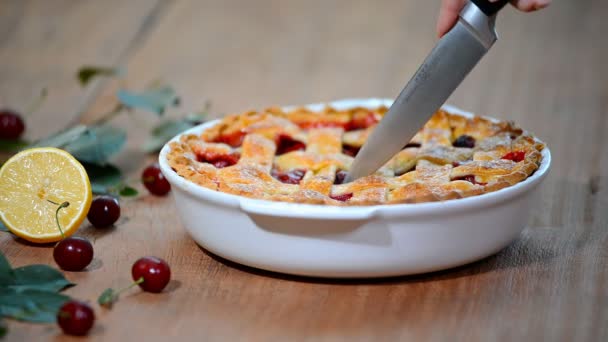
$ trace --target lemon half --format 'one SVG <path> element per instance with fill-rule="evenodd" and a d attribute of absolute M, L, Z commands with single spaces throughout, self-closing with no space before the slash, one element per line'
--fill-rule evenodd
<path fill-rule="evenodd" d="M 85 169 L 74 157 L 67 152 L 56 148 L 46 147 L 25 150 L 11 157 L 0 169 L 0 218 L 9 230 L 14 234 L 26 240 L 37 243 L 46 243 L 58 241 L 62 238 L 54 217 L 60 203 L 68 202 L 69 206 L 58 211 L 58 220 L 66 237 L 71 235 L 77 230 L 87 214 L 92 200 L 92 192 L 90 182 Z"/>

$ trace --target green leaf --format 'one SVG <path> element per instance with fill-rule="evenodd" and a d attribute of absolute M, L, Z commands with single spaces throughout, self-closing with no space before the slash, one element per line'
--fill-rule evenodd
<path fill-rule="evenodd" d="M 171 106 L 176 106 L 179 102 L 179 98 L 172 87 L 166 85 L 153 88 L 140 93 L 137 93 L 126 90 L 119 90 L 117 96 L 120 102 L 127 107 L 147 111 L 161 115 L 165 112 L 166 107 Z"/>
<path fill-rule="evenodd" d="M 0 222 L 0 231 L 9 232 L 8 228 L 5 226 L 4 225 L 1 220 Z"/>
<path fill-rule="evenodd" d="M 98 126 L 88 127 L 83 125 L 79 125 L 67 130 L 36 142 L 33 146 L 37 147 L 46 146 L 61 148 L 67 151 L 80 161 L 101 165 L 105 165 L 110 157 L 120 151 L 123 147 L 126 141 L 126 132 L 122 129 L 117 128 L 110 126 Z"/>
<path fill-rule="evenodd" d="M 7 333 L 8 329 L 6 324 L 4 320 L 0 316 L 0 339 L 4 337 Z"/>
<path fill-rule="evenodd" d="M 86 85 L 96 77 L 101 76 L 111 76 L 123 74 L 121 70 L 117 68 L 104 67 L 96 66 L 83 66 L 78 70 L 77 77 L 82 87 Z"/>
<path fill-rule="evenodd" d="M 138 195 L 138 191 L 135 189 L 129 186 L 125 185 L 119 192 L 120 196 L 127 197 L 131 197 L 136 196 Z"/>
<path fill-rule="evenodd" d="M 111 308 L 113 304 L 118 298 L 118 294 L 111 288 L 107 288 L 107 289 L 103 291 L 101 295 L 98 298 L 98 304 L 102 306 L 104 306 L 108 308 Z"/>
<path fill-rule="evenodd" d="M 84 125 L 77 125 L 75 126 L 51 135 L 43 139 L 41 139 L 32 144 L 32 147 L 53 147 L 62 148 L 66 145 L 74 141 L 78 140 L 81 136 L 87 132 L 88 128 Z"/>
<path fill-rule="evenodd" d="M 178 134 L 194 126 L 193 123 L 188 120 L 167 120 L 160 123 L 160 124 L 153 128 L 152 134 L 144 143 L 142 147 L 146 153 L 152 153 L 157 152 L 172 138 Z"/>
<path fill-rule="evenodd" d="M 102 165 L 105 165 L 110 157 L 120 151 L 126 142 L 126 132 L 122 129 L 117 128 L 110 126 L 101 126 L 97 127 L 90 127 L 85 134 L 81 135 L 79 139 L 68 144 L 63 148 L 80 161 Z"/>
<path fill-rule="evenodd" d="M 87 163 L 83 163 L 83 165 L 87 171 L 92 187 L 93 194 L 110 194 L 124 196 L 124 197 L 137 196 L 139 191 L 123 183 L 121 171 L 116 166 L 109 164 L 103 166 Z"/>
<path fill-rule="evenodd" d="M 197 125 L 207 120 L 207 117 L 206 112 L 202 112 L 200 113 L 192 113 L 187 115 L 185 119 L 185 120 L 189 121 L 192 125 Z"/>
<path fill-rule="evenodd" d="M 3 287 L 4 287 L 14 283 L 15 281 L 15 276 L 10 264 L 4 255 L 0 252 L 0 292 Z"/>
<path fill-rule="evenodd" d="M 30 143 L 24 140 L 6 140 L 0 139 L 0 151 L 3 152 L 17 152 L 21 150 L 30 145 Z"/>
<path fill-rule="evenodd" d="M 8 288 L 21 292 L 28 290 L 32 290 L 56 292 L 60 291 L 65 288 L 74 284 L 67 281 L 61 272 L 47 265 L 29 265 L 14 269 L 14 284 L 8 286 Z"/>
<path fill-rule="evenodd" d="M 26 321 L 39 322 L 54 322 L 56 319 L 56 314 L 59 308 L 70 298 L 57 292 L 72 284 L 65 279 L 62 273 L 57 270 L 46 265 L 32 265 L 11 269 L 10 265 L 2 253 L 0 253 L 0 318 L 4 316 Z"/>
<path fill-rule="evenodd" d="M 2 288 L 0 292 L 0 316 L 5 316 L 20 320 L 33 322 L 46 323 L 52 323 L 56 321 L 56 314 L 61 306 L 71 298 L 68 296 L 53 292 L 36 290 L 30 289 L 22 291 L 18 291 L 13 289 L 6 289 Z"/>
<path fill-rule="evenodd" d="M 87 163 L 83 163 L 89 177 L 92 187 L 93 192 L 97 194 L 106 194 L 111 192 L 111 188 L 116 187 L 121 184 L 122 176 L 121 171 L 115 166 L 111 164 L 107 164 L 103 166 Z"/>

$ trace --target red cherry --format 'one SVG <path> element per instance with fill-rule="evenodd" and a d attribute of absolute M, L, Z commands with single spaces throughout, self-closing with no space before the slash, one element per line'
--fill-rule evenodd
<path fill-rule="evenodd" d="M 364 115 L 357 115 L 346 125 L 345 130 L 348 131 L 354 130 L 365 129 L 374 125 L 378 122 L 378 120 L 373 112 L 369 112 Z"/>
<path fill-rule="evenodd" d="M 478 182 L 477 183 L 475 176 L 473 175 L 463 175 L 465 176 L 456 177 L 452 179 L 453 181 L 460 180 L 467 181 L 473 184 L 480 185 L 485 185 L 488 183 Z"/>
<path fill-rule="evenodd" d="M 25 124 L 23 120 L 19 114 L 11 110 L 7 109 L 2 109 L 0 112 L 0 139 L 5 140 L 15 140 L 19 138 L 23 133 L 25 129 Z"/>
<path fill-rule="evenodd" d="M 94 227 L 99 228 L 103 228 L 111 226 L 117 221 L 120 216 L 120 206 L 118 201 L 115 197 L 111 196 L 104 195 L 98 197 L 93 200 L 87 216 L 88 220 Z"/>
<path fill-rule="evenodd" d="M 360 147 L 356 147 L 348 145 L 343 145 L 342 149 L 342 153 L 349 156 L 354 157 L 357 155 L 360 149 Z"/>
<path fill-rule="evenodd" d="M 406 144 L 403 148 L 404 149 L 413 148 L 417 148 L 421 147 L 421 144 L 420 143 L 410 142 Z"/>
<path fill-rule="evenodd" d="M 455 147 L 466 148 L 474 148 L 475 146 L 476 141 L 474 137 L 467 135 L 461 135 L 451 144 Z"/>
<path fill-rule="evenodd" d="M 343 184 L 345 179 L 348 174 L 346 171 L 342 170 L 338 170 L 336 173 L 335 177 L 334 184 Z"/>
<path fill-rule="evenodd" d="M 271 169 L 271 175 L 276 179 L 283 183 L 290 184 L 299 184 L 306 174 L 306 170 L 301 169 L 297 169 L 291 170 L 287 172 L 282 172 L 276 169 Z"/>
<path fill-rule="evenodd" d="M 240 154 L 236 153 L 224 154 L 208 153 L 201 155 L 197 155 L 197 161 L 202 162 L 209 163 L 213 165 L 217 168 L 222 168 L 234 165 L 237 163 L 240 158 Z"/>
<path fill-rule="evenodd" d="M 94 253 L 92 244 L 87 239 L 80 237 L 69 237 L 62 240 L 54 247 L 53 254 L 54 260 L 63 270 L 70 271 L 81 271 L 89 265 L 93 258 Z"/>
<path fill-rule="evenodd" d="M 92 327 L 95 319 L 94 313 L 91 307 L 86 303 L 78 301 L 68 301 L 60 308 L 57 314 L 57 322 L 65 334 L 79 336 L 83 336 L 87 334 Z"/>
<path fill-rule="evenodd" d="M 333 199 L 338 201 L 345 202 L 349 200 L 353 197 L 353 193 L 344 193 L 346 194 L 334 195 L 330 195 L 329 197 Z"/>
<path fill-rule="evenodd" d="M 158 196 L 163 196 L 167 194 L 171 189 L 170 183 L 167 180 L 162 173 L 158 164 L 154 164 L 149 166 L 143 171 L 141 179 L 143 184 L 148 190 L 151 193 Z"/>
<path fill-rule="evenodd" d="M 525 151 L 513 151 L 511 152 L 510 152 L 501 157 L 501 159 L 510 160 L 514 161 L 515 162 L 520 162 L 524 160 L 525 156 Z"/>
<path fill-rule="evenodd" d="M 276 150 L 276 155 L 281 155 L 289 152 L 301 150 L 305 150 L 306 146 L 303 142 L 294 139 L 290 136 L 285 134 L 280 134 L 276 140 L 277 149 Z"/>
<path fill-rule="evenodd" d="M 163 260 L 159 258 L 151 256 L 139 258 L 132 266 L 132 278 L 144 291 L 156 293 L 161 292 L 169 282 L 171 277 L 171 273 L 169 265 Z M 139 282 L 140 278 L 143 278 L 143 281 Z"/>

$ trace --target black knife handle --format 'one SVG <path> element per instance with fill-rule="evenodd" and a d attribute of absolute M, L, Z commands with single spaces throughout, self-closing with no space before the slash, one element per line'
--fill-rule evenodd
<path fill-rule="evenodd" d="M 492 2 L 488 0 L 471 0 L 481 11 L 489 17 L 494 15 L 495 14 L 506 5 L 509 1 L 510 0 L 499 0 L 495 2 Z"/>

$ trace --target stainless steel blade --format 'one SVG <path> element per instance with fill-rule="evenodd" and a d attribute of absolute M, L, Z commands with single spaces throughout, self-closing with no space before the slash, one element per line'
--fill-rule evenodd
<path fill-rule="evenodd" d="M 357 155 L 346 178 L 347 182 L 374 173 L 404 147 L 432 115 L 436 112 L 489 49 L 497 38 L 494 29 L 494 17 L 488 17 L 470 2 L 462 11 L 458 22 L 437 44 L 394 102 L 388 112 L 373 131 Z"/>

